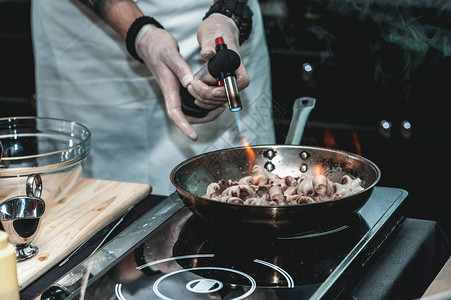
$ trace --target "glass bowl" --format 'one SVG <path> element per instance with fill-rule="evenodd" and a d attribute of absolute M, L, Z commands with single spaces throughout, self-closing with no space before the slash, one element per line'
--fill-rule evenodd
<path fill-rule="evenodd" d="M 26 194 L 26 180 L 30 174 L 40 174 L 43 186 L 41 198 L 49 205 L 63 199 L 79 180 L 82 174 L 83 167 L 90 150 L 91 133 L 88 128 L 77 122 L 61 119 L 41 117 L 11 117 L 7 118 L 0 118 L 0 203 L 10 198 Z"/>

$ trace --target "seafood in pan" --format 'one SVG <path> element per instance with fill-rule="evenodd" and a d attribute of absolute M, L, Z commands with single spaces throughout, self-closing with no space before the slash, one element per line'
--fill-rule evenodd
<path fill-rule="evenodd" d="M 344 175 L 339 182 L 334 182 L 321 174 L 311 175 L 303 174 L 298 177 L 289 176 L 281 177 L 270 172 L 261 166 L 255 165 L 250 175 L 243 177 L 236 181 L 229 179 L 223 179 L 217 182 L 210 183 L 203 197 L 222 202 L 245 205 L 266 206 L 280 206 L 306 204 L 320 202 L 342 198 L 364 190 L 361 178 L 353 178 L 348 175 Z"/>

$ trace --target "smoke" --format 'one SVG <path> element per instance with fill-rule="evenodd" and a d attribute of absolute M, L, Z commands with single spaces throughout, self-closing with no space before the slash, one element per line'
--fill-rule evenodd
<path fill-rule="evenodd" d="M 318 0 L 318 4 L 325 5 L 329 14 L 345 19 L 349 17 L 365 20 L 371 20 L 378 29 L 382 41 L 376 41 L 371 47 L 375 49 L 380 49 L 388 45 L 399 48 L 403 53 L 404 67 L 403 76 L 406 81 L 424 61 L 429 53 L 432 49 L 437 52 L 442 57 L 446 57 L 451 55 L 451 1 L 447 0 L 430 1 L 419 0 L 327 0 L 329 1 Z"/>

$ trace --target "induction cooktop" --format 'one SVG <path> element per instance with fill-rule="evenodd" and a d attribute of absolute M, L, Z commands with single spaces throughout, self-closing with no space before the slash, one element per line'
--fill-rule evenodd
<path fill-rule="evenodd" d="M 320 299 L 335 298 L 347 291 L 365 270 L 365 268 L 390 235 L 404 219 L 402 205 L 408 194 L 404 189 L 376 187 L 365 205 L 345 222 L 327 230 L 300 235 L 282 236 L 269 235 L 264 232 L 250 232 L 208 225 L 186 207 L 175 192 L 159 203 L 94 254 L 62 277 L 41 295 L 41 299 L 78 299 L 82 293 L 85 299 L 281 299 Z"/>

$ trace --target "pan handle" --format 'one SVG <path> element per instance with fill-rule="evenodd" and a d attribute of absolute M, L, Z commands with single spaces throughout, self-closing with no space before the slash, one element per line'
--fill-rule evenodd
<path fill-rule="evenodd" d="M 291 145 L 300 145 L 306 123 L 309 115 L 311 111 L 314 107 L 317 99 L 310 97 L 302 97 L 296 99 L 293 105 L 293 114 L 290 125 L 289 130 L 284 144 Z"/>

